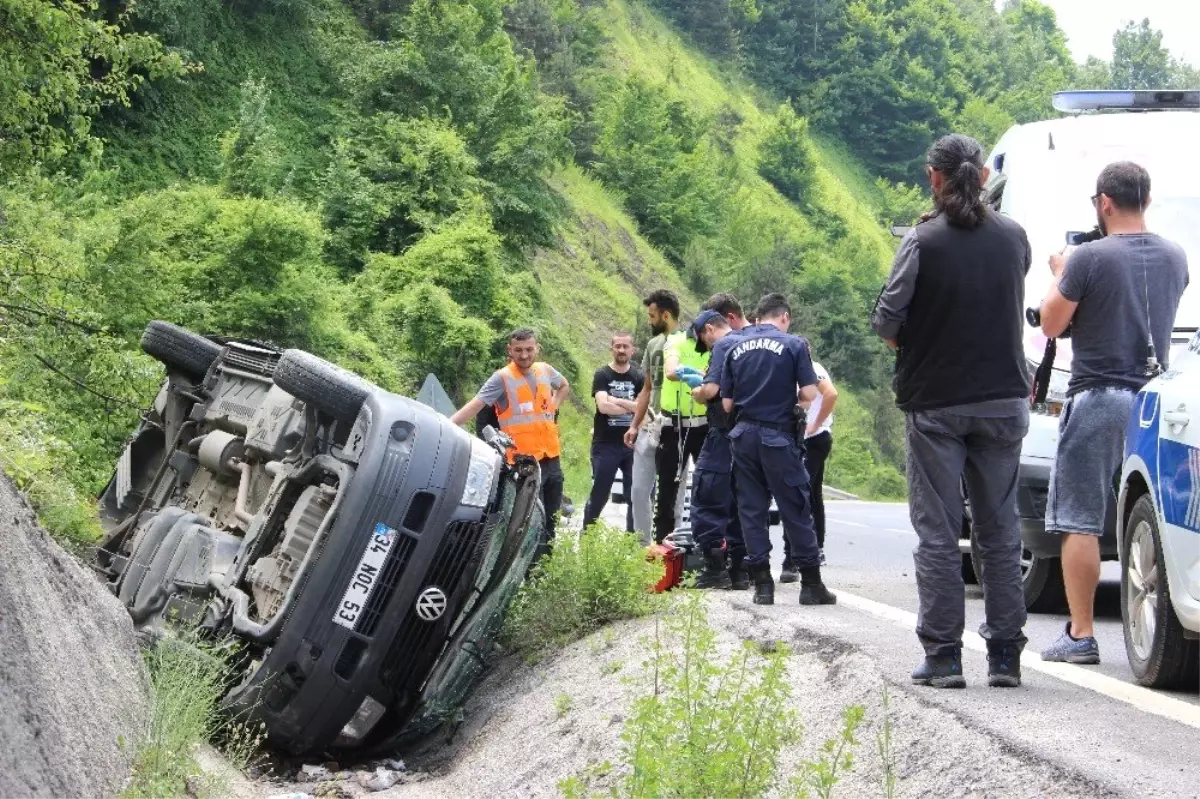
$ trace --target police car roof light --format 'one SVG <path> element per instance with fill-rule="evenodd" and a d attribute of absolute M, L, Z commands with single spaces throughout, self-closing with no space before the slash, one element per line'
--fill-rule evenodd
<path fill-rule="evenodd" d="M 1052 103 L 1055 110 L 1068 113 L 1078 113 L 1086 111 L 1114 110 L 1139 111 L 1182 109 L 1200 110 L 1200 90 L 1091 90 L 1087 91 L 1062 91 L 1054 94 Z"/>

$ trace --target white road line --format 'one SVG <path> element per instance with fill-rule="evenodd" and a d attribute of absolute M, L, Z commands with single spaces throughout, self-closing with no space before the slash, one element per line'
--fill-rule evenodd
<path fill-rule="evenodd" d="M 1036 652 L 1024 651 L 1021 660 L 1023 669 L 1042 673 L 1130 705 L 1141 711 L 1163 717 L 1200 730 L 1200 707 L 1134 684 L 1129 683 L 1076 665 L 1043 661 Z M 838 603 L 863 611 L 909 629 L 916 629 L 917 614 L 869 599 L 838 590 Z M 964 647 L 975 652 L 986 652 L 986 643 L 977 633 L 969 632 L 964 635 Z"/>
<path fill-rule="evenodd" d="M 870 527 L 868 524 L 850 521 L 835 519 L 831 519 L 832 522 L 840 525 L 864 528 Z"/>
<path fill-rule="evenodd" d="M 906 534 L 911 534 L 915 535 L 915 531 L 910 529 L 896 528 L 885 528 L 887 531 L 892 532 Z"/>

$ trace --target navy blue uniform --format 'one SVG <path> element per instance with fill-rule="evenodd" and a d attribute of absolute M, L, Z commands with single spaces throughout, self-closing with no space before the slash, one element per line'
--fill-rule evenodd
<path fill-rule="evenodd" d="M 802 338 L 781 332 L 771 324 L 760 324 L 742 330 L 742 339 L 728 352 L 721 381 L 721 397 L 733 400 L 738 422 L 729 435 L 732 445 L 734 475 L 738 485 L 738 509 L 747 551 L 746 566 L 769 566 L 770 546 L 768 520 L 771 495 L 775 497 L 796 567 L 819 567 L 819 552 L 812 521 L 807 475 L 803 466 L 803 446 L 797 443 L 795 409 L 798 388 L 817 384 L 807 342 Z"/>
<path fill-rule="evenodd" d="M 737 556 L 745 552 L 732 472 L 732 450 L 728 435 L 727 420 L 719 397 L 707 404 L 708 431 L 693 474 L 691 520 L 693 534 L 701 550 L 706 552 L 719 547 L 724 538 L 729 553 Z M 731 331 L 713 346 L 704 384 L 720 385 L 727 355 L 736 343 L 743 339 L 740 333 Z"/>

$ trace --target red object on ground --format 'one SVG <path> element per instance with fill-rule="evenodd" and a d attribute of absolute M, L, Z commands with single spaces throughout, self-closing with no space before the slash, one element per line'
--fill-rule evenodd
<path fill-rule="evenodd" d="M 684 562 L 684 551 L 679 548 L 662 544 L 654 544 L 647 548 L 647 560 L 654 561 L 660 560 L 664 563 L 665 569 L 663 577 L 652 589 L 656 593 L 664 592 L 678 586 L 681 582 Z"/>

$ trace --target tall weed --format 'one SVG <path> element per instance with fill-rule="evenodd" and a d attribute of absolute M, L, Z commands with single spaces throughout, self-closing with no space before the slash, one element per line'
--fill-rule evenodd
<path fill-rule="evenodd" d="M 255 760 L 265 737 L 265 731 L 261 725 L 254 726 L 221 716 L 216 708 L 226 688 L 228 676 L 239 653 L 240 644 L 232 639 L 217 641 L 206 640 L 194 633 L 183 633 L 178 636 L 167 636 L 143 651 L 151 686 L 151 711 L 145 732 L 136 752 L 131 783 L 122 794 L 123 799 L 138 799 L 181 795 L 199 779 L 200 793 L 219 797 L 224 790 L 215 777 L 204 777 L 196 760 L 196 749 L 205 742 L 217 742 L 228 760 L 237 768 L 244 769 Z"/>
<path fill-rule="evenodd" d="M 637 537 L 602 523 L 597 523 L 577 538 L 561 532 L 554 543 L 552 551 L 535 566 L 530 578 L 521 588 L 508 614 L 502 639 L 510 646 L 531 656 L 578 639 L 612 621 L 646 615 L 658 606 L 659 595 L 652 594 L 648 588 L 662 577 L 662 565 L 646 561 L 646 551 Z"/>

